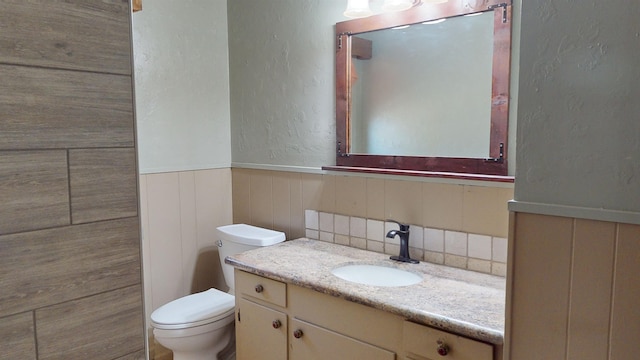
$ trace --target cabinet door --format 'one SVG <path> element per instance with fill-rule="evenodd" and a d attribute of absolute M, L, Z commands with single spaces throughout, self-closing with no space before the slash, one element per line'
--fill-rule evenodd
<path fill-rule="evenodd" d="M 350 359 L 385 360 L 396 360 L 395 353 L 360 341 L 317 326 L 297 319 L 292 319 L 291 322 L 289 338 L 290 344 L 290 355 L 289 360 L 305 360 Z"/>
<path fill-rule="evenodd" d="M 282 360 L 287 359 L 287 316 L 281 312 L 255 303 L 242 298 L 237 298 L 236 307 L 236 353 L 237 360 Z"/>

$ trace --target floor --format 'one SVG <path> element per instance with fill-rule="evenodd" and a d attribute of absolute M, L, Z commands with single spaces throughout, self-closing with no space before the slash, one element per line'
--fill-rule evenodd
<path fill-rule="evenodd" d="M 149 338 L 149 360 L 173 360 L 173 355 L 172 351 L 164 347 L 155 341 L 152 335 Z"/>

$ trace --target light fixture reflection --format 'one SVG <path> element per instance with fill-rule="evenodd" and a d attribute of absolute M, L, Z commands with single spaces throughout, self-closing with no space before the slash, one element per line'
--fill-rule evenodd
<path fill-rule="evenodd" d="M 422 24 L 428 25 L 432 25 L 441 23 L 447 20 L 445 19 L 447 18 L 443 18 L 435 20 L 434 20 L 423 22 Z"/>
<path fill-rule="evenodd" d="M 403 11 L 419 5 L 434 5 L 448 2 L 450 0 L 384 0 L 381 10 L 384 12 L 394 12 Z M 369 0 L 348 0 L 346 9 L 343 13 L 345 17 L 352 18 L 361 18 L 373 15 L 373 11 L 370 9 Z"/>
<path fill-rule="evenodd" d="M 386 12 L 390 12 L 401 11 L 409 9 L 414 5 L 414 0 L 385 0 L 384 4 L 382 6 L 382 10 Z"/>
<path fill-rule="evenodd" d="M 348 0 L 347 7 L 344 13 L 343 13 L 345 17 L 354 18 L 359 18 L 371 16 L 373 12 L 371 10 L 369 6 L 369 0 Z"/>

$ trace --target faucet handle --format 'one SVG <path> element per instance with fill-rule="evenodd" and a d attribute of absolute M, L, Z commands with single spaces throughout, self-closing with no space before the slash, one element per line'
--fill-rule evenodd
<path fill-rule="evenodd" d="M 409 229 L 410 225 L 401 223 L 395 220 L 389 219 L 388 219 L 384 221 L 389 222 L 390 222 L 398 224 L 400 229 L 398 230 L 403 231 L 409 231 Z"/>

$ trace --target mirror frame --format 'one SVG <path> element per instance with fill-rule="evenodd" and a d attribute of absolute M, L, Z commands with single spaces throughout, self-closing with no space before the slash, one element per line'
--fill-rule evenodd
<path fill-rule="evenodd" d="M 507 155 L 511 45 L 511 30 L 512 8 L 511 0 L 451 0 L 447 3 L 435 4 L 420 4 L 409 10 L 393 13 L 382 14 L 364 18 L 345 21 L 336 24 L 336 130 L 337 142 L 336 167 L 322 167 L 329 170 L 390 173 L 425 176 L 466 177 L 453 175 L 452 173 L 508 176 Z M 491 115 L 489 158 L 471 158 L 383 155 L 358 154 L 350 153 L 350 119 L 351 85 L 352 35 L 399 26 L 487 11 L 494 11 L 494 25 L 492 83 Z"/>

